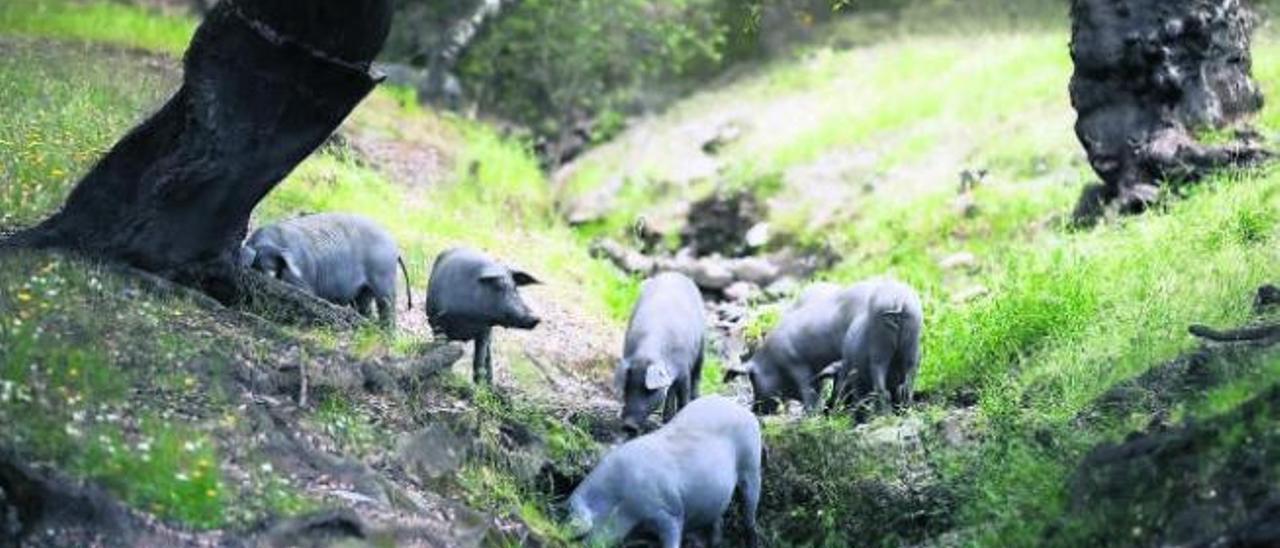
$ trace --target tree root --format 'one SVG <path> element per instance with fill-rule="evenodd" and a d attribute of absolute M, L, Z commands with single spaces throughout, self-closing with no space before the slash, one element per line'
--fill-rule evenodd
<path fill-rule="evenodd" d="M 137 520 L 115 499 L 92 485 L 78 485 L 51 472 L 38 471 L 13 452 L 0 449 L 0 545 L 5 545 L 11 539 L 17 546 L 33 536 L 54 533 L 69 545 L 81 542 L 132 545 L 139 541 Z"/>
<path fill-rule="evenodd" d="M 1280 324 L 1262 326 L 1223 331 L 1216 330 L 1202 325 L 1193 325 L 1189 327 L 1189 332 L 1196 337 L 1216 342 L 1233 343 L 1254 343 L 1266 345 L 1273 344 L 1280 341 Z"/>
<path fill-rule="evenodd" d="M 240 289 L 240 300 L 234 304 L 240 309 L 250 312 L 271 321 L 315 327 L 321 326 L 342 329 L 354 329 L 367 321 L 350 308 L 337 306 L 296 288 L 249 270 L 243 270 L 238 273 L 236 283 Z"/>

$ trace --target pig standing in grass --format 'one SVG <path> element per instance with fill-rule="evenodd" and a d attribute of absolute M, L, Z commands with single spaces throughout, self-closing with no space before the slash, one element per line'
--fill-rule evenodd
<path fill-rule="evenodd" d="M 701 295 L 696 285 L 683 274 L 670 272 L 659 274 L 645 281 L 629 322 L 622 358 L 615 372 L 615 385 L 623 400 L 622 420 L 624 430 L 633 435 L 639 432 L 648 417 L 660 403 L 664 403 L 663 420 L 668 421 L 691 400 L 698 398 L 698 385 L 702 369 L 706 323 Z"/>
<path fill-rule="evenodd" d="M 736 491 L 744 505 L 743 513 L 749 546 L 757 546 L 756 513 L 761 491 L 762 440 L 759 424 L 750 412 L 725 397 L 709 396 L 693 401 L 659 430 L 632 440 L 610 451 L 568 499 L 570 526 L 574 534 L 592 544 L 616 545 L 634 530 L 656 534 L 664 548 L 678 548 L 685 533 L 702 532 L 712 547 L 721 543 L 723 519 Z"/>
<path fill-rule="evenodd" d="M 883 410 L 890 402 L 896 407 L 908 405 L 913 401 L 914 385 L 921 358 L 920 346 L 923 323 L 923 312 L 918 296 L 910 287 L 894 281 L 881 281 L 856 285 L 851 290 L 859 290 L 858 303 L 852 322 L 843 339 L 843 362 L 828 369 L 834 380 L 832 402 L 847 405 L 860 405 L 869 397 L 873 399 L 878 409 Z"/>
<path fill-rule="evenodd" d="M 842 360 L 843 335 L 853 319 L 849 291 L 833 284 L 816 284 L 803 292 L 785 312 L 777 325 L 740 367 L 727 369 L 724 377 L 726 382 L 741 375 L 747 376 L 752 386 L 754 399 L 753 409 L 759 414 L 775 414 L 782 400 L 800 400 L 808 413 L 818 409 L 820 394 L 818 376 L 827 366 Z"/>
<path fill-rule="evenodd" d="M 242 267 L 251 268 L 300 288 L 321 298 L 342 306 L 354 305 L 362 315 L 369 317 L 376 302 L 379 321 L 387 328 L 395 327 L 397 263 L 404 274 L 411 309 L 412 298 L 404 265 L 395 241 L 385 230 L 369 219 L 349 214 L 325 213 L 298 217 L 260 228 L 251 235 L 239 252 L 239 260 Z"/>
<path fill-rule="evenodd" d="M 433 332 L 455 341 L 475 341 L 473 361 L 473 379 L 478 384 L 492 384 L 491 336 L 493 326 L 534 329 L 541 321 L 526 305 L 518 291 L 519 287 L 539 283 L 534 277 L 522 271 L 508 267 L 477 251 L 461 248 L 446 250 L 436 258 L 427 288 L 426 314 Z"/>
<path fill-rule="evenodd" d="M 805 292 L 787 312 L 774 330 L 768 334 L 760 348 L 738 369 L 726 371 L 726 381 L 742 374 L 748 376 L 753 388 L 755 411 L 766 414 L 775 413 L 781 400 L 800 400 L 808 413 L 818 409 L 821 383 L 826 377 L 834 378 L 836 387 L 827 405 L 834 407 L 842 393 L 848 401 L 859 375 L 844 373 L 866 370 L 874 378 L 883 372 L 884 385 L 901 386 L 899 379 L 913 380 L 919 360 L 919 339 L 922 317 L 918 299 L 909 287 L 893 280 L 870 280 L 843 289 L 823 283 Z M 850 370 L 842 365 L 849 357 L 856 366 Z M 891 348 L 893 352 L 887 367 L 883 357 Z M 910 382 L 902 392 L 909 400 Z M 874 357 L 875 366 L 863 365 Z"/>

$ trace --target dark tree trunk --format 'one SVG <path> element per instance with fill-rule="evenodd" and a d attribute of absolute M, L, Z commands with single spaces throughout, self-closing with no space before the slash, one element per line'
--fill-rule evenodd
<path fill-rule="evenodd" d="M 209 12 L 217 2 L 217 0 L 190 0 L 190 2 L 193 12 L 198 15 L 203 16 Z"/>
<path fill-rule="evenodd" d="M 240 300 L 245 281 L 231 259 L 245 235 L 250 214 L 262 198 L 321 143 L 377 84 L 368 67 L 384 42 L 390 22 L 389 0 L 222 0 L 200 26 L 186 54 L 183 86 L 156 114 L 122 138 L 74 188 L 62 209 L 38 226 L 16 234 L 10 244 L 41 248 L 64 248 L 116 260 L 201 289 L 224 302 Z"/>
<path fill-rule="evenodd" d="M 1254 162 L 1268 156 L 1247 124 L 1262 107 L 1262 96 L 1251 76 L 1250 40 L 1257 18 L 1242 0 L 1072 0 L 1073 33 L 1071 51 L 1075 69 L 1070 88 L 1072 102 L 1079 116 L 1075 131 L 1103 184 L 1087 189 L 1076 211 L 1077 220 L 1088 221 L 1112 206 L 1124 212 L 1142 212 L 1158 195 L 1160 185 L 1170 181 L 1192 181 L 1217 168 Z M 1224 131 L 1233 134 L 1230 143 L 1209 145 L 1197 141 L 1196 133 L 1204 131 Z"/>

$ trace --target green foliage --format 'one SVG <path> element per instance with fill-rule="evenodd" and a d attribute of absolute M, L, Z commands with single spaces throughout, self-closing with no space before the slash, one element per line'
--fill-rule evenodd
<path fill-rule="evenodd" d="M 766 423 L 765 442 L 768 448 L 764 497 L 760 509 L 766 537 L 771 545 L 840 546 L 861 545 L 895 546 L 918 543 L 950 526 L 951 501 L 947 492 L 934 486 L 919 486 L 910 477 L 926 465 L 925 459 L 942 459 L 945 454 L 929 438 L 930 452 L 900 444 L 896 435 L 890 440 L 871 440 L 865 431 L 857 431 L 846 416 L 779 423 Z M 875 426 L 887 429 L 899 427 L 890 421 L 881 421 Z"/>
<path fill-rule="evenodd" d="M 98 479 L 108 487 L 119 491 L 125 500 L 136 507 L 201 528 L 217 527 L 226 523 L 223 513 L 228 498 L 218 466 L 219 457 L 211 442 L 200 432 L 152 417 L 143 419 L 140 424 L 141 431 L 135 443 L 129 443 L 119 431 L 111 427 L 99 427 L 92 441 L 82 446 L 74 466 L 87 476 Z"/>
<path fill-rule="evenodd" d="M 617 113 L 629 109 L 646 86 L 717 63 L 723 33 L 700 7 L 707 2 L 692 0 L 527 0 L 518 4 L 468 50 L 459 72 L 484 105 L 496 113 L 523 124 L 546 136 L 571 130 L 576 120 L 602 115 L 606 123 L 597 128 L 596 140 L 610 137 L 605 132 L 620 127 L 607 121 L 617 119 Z"/>
<path fill-rule="evenodd" d="M 502 396 L 485 388 L 477 388 L 464 382 L 454 388 L 467 394 L 473 407 L 461 421 L 464 427 L 474 431 L 475 448 L 456 479 L 469 503 L 482 510 L 518 517 L 531 528 L 541 541 L 553 546 L 571 546 L 568 534 L 560 524 L 543 466 L 547 457 L 556 474 L 578 477 L 584 476 L 589 466 L 598 456 L 599 447 L 582 425 L 561 419 L 529 402 Z"/>
<path fill-rule="evenodd" d="M 0 5 L 0 34 L 8 36 L 20 36 L 91 41 L 95 43 L 120 45 L 178 56 L 184 52 L 195 30 L 196 22 L 188 17 L 160 14 L 141 7 L 121 3 L 98 0 L 87 2 L 74 2 L 66 0 L 11 0 Z"/>

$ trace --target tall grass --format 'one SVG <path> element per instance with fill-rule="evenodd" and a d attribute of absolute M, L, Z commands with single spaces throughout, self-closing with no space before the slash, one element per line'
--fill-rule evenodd
<path fill-rule="evenodd" d="M 0 41 L 0 112 L 8 113 L 4 124 L 0 124 L 0 225 L 31 224 L 58 207 L 72 186 L 130 125 L 138 121 L 177 86 L 176 73 L 142 66 L 135 57 L 123 53 L 82 50 L 75 46 L 50 48 L 35 41 Z"/>
<path fill-rule="evenodd" d="M 0 5 L 0 35 L 35 37 L 70 40 L 82 40 L 96 43 L 118 45 L 165 53 L 175 56 L 183 54 L 194 32 L 196 22 L 189 17 L 157 13 L 141 7 L 100 0 L 77 2 L 65 0 L 8 0 Z"/>

